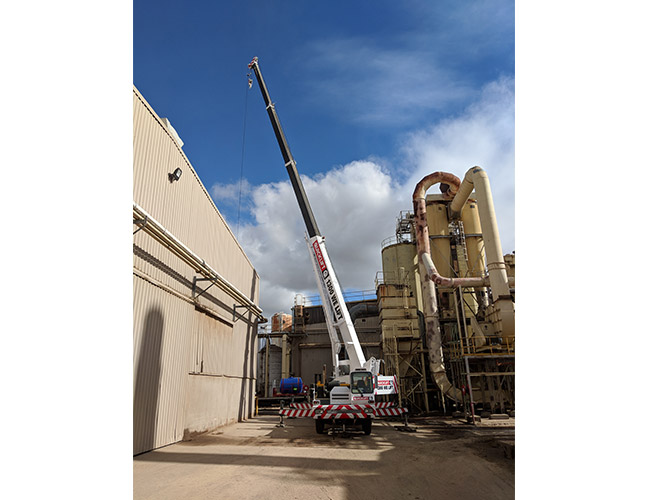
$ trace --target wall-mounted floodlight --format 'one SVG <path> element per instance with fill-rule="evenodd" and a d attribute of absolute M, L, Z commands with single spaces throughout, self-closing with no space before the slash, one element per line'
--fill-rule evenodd
<path fill-rule="evenodd" d="M 173 173 L 169 173 L 168 175 L 170 182 L 177 181 L 179 180 L 182 174 L 182 170 L 180 168 L 176 168 Z"/>

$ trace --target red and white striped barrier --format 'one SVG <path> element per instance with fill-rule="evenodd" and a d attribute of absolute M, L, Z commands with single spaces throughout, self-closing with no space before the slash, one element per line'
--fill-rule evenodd
<path fill-rule="evenodd" d="M 346 404 L 342 405 L 319 405 L 323 407 L 323 413 L 319 415 L 314 414 L 314 418 L 329 419 L 335 419 L 372 418 L 374 415 L 374 409 L 372 405 L 367 405 Z"/>
<path fill-rule="evenodd" d="M 320 405 L 313 406 L 309 403 L 291 403 L 290 406 L 293 409 L 304 409 L 319 408 L 324 406 Z M 376 409 L 382 408 L 391 408 L 396 406 L 396 402 L 378 402 L 373 404 Z"/>
<path fill-rule="evenodd" d="M 281 409 L 279 414 L 286 417 L 312 417 L 315 411 L 311 409 Z"/>
<path fill-rule="evenodd" d="M 296 409 L 311 409 L 312 407 L 313 406 L 309 403 L 291 403 L 290 406 L 291 408 Z"/>
<path fill-rule="evenodd" d="M 320 419 L 342 419 L 365 418 L 393 416 L 399 416 L 409 411 L 405 408 L 399 407 L 393 407 L 395 403 L 382 403 L 374 405 L 359 405 L 355 404 L 335 405 L 316 405 L 312 406 L 307 403 L 292 403 L 290 408 L 281 409 L 279 414 L 286 417 L 310 417 Z"/>
<path fill-rule="evenodd" d="M 397 408 L 378 408 L 375 412 L 375 416 L 379 417 L 392 416 L 399 416 L 409 411 L 405 408 L 399 407 Z"/>

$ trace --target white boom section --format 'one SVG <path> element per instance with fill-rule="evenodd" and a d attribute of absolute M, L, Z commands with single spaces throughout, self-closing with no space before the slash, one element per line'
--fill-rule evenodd
<path fill-rule="evenodd" d="M 350 369 L 354 370 L 358 368 L 371 368 L 366 364 L 376 365 L 374 358 L 368 364 L 364 355 L 344 300 L 343 295 L 325 246 L 324 237 L 317 235 L 307 239 L 313 266 L 322 300 L 333 352 L 335 367 L 338 367 L 338 358 L 336 354 L 339 350 L 340 342 L 337 335 L 337 330 L 341 334 L 350 362 Z"/>

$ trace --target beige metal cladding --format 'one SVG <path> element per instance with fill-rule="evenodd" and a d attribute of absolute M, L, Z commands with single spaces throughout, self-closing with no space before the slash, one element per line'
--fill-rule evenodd
<path fill-rule="evenodd" d="M 192 323 L 195 315 L 193 306 L 160 288 L 154 286 L 138 276 L 134 276 L 134 311 L 133 324 L 134 328 L 133 421 L 133 451 L 135 455 L 182 439 L 184 427 L 184 400 L 187 382 L 187 369 L 186 362 L 189 352 L 190 344 L 186 340 L 185 332 L 190 332 L 196 327 Z"/>
<path fill-rule="evenodd" d="M 227 280 L 244 293 L 251 293 L 253 267 L 214 203 L 182 150 L 175 141 L 172 134 L 138 91 L 134 87 L 134 133 L 133 200 L 154 217 L 169 231 L 193 251 L 221 273 Z M 161 246 L 140 231 L 134 238 L 134 243 L 146 250 L 155 250 Z M 180 180 L 170 182 L 168 175 L 179 167 L 183 172 Z"/>
<path fill-rule="evenodd" d="M 194 277 L 202 278 L 199 272 L 134 223 L 134 308 L 133 453 L 137 454 L 181 440 L 186 433 L 205 431 L 227 423 L 252 417 L 254 409 L 254 390 L 256 374 L 255 356 L 257 346 L 255 315 L 244 309 L 238 309 L 236 322 L 233 317 L 233 307 L 238 301 L 217 286 L 211 286 L 196 302 L 191 299 Z M 189 249 L 255 304 L 259 304 L 259 277 L 171 133 L 138 91 L 134 87 L 134 187 L 133 200 Z M 179 180 L 170 181 L 169 176 L 177 167 L 183 171 Z M 207 281 L 198 281 L 199 291 L 210 286 Z"/>

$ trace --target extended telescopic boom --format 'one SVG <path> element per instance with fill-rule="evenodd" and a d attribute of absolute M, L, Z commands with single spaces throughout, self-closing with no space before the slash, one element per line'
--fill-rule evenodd
<path fill-rule="evenodd" d="M 348 355 L 351 370 L 365 368 L 377 375 L 378 369 L 378 362 L 373 358 L 366 360 L 344 300 L 343 295 L 325 246 L 324 238 L 320 233 L 296 168 L 296 163 L 291 153 L 261 73 L 256 56 L 248 66 L 255 74 L 279 145 L 285 162 L 285 166 L 288 172 L 309 235 L 308 242 L 313 268 L 316 276 L 326 318 L 328 331 L 332 345 L 332 352 L 335 377 L 340 374 L 339 366 L 349 363 L 338 360 L 338 355 L 341 345 L 338 335 L 340 333 Z"/>
<path fill-rule="evenodd" d="M 296 163 L 292 155 L 285 137 L 278 117 L 275 111 L 275 107 L 271 101 L 268 91 L 260 70 L 257 57 L 254 57 L 248 67 L 254 71 L 257 79 L 276 138 L 280 147 L 291 182 L 310 238 L 320 234 L 320 233 L 313 214 L 296 167 Z"/>

